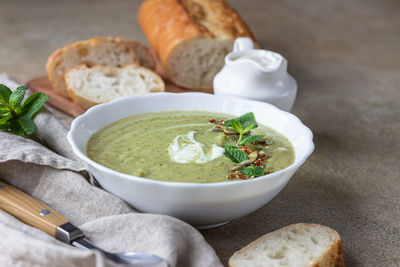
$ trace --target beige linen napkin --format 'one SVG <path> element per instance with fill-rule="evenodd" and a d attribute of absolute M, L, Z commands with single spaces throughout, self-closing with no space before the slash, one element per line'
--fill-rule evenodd
<path fill-rule="evenodd" d="M 85 166 L 74 156 L 66 139 L 67 128 L 45 109 L 34 118 L 39 129 L 34 140 L 23 138 L 0 130 L 0 179 L 20 189 L 50 206 L 83 230 L 88 239 L 103 249 L 113 252 L 139 252 L 152 253 L 163 257 L 173 266 L 193 267 L 222 266 L 214 251 L 205 241 L 199 232 L 189 225 L 177 219 L 167 216 L 138 213 L 120 199 L 100 189 L 89 184 Z M 72 247 L 56 240 L 45 233 L 29 226 L 0 210 L 0 266 L 110 266 L 100 253 L 83 251 Z M 7 83 L 13 88 L 17 85 L 9 80 L 7 76 L 0 74 L 0 83 Z"/>

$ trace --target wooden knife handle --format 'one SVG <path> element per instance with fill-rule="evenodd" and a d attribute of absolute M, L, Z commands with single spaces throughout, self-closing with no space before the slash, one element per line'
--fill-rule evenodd
<path fill-rule="evenodd" d="M 68 220 L 41 202 L 10 185 L 0 181 L 0 208 L 6 212 L 27 224 L 37 228 L 55 237 L 56 237 L 56 231 L 58 226 L 68 223 Z"/>

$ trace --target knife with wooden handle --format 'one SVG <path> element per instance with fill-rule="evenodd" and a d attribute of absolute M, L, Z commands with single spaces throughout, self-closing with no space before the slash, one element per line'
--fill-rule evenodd
<path fill-rule="evenodd" d="M 139 253 L 110 253 L 103 250 L 90 243 L 84 236 L 83 232 L 72 224 L 64 217 L 38 200 L 28 195 L 12 186 L 0 181 L 0 209 L 1 209 L 25 223 L 41 230 L 56 238 L 61 241 L 79 248 L 89 250 L 93 249 L 98 250 L 108 259 L 116 263 L 128 265 L 134 267 L 168 267 L 168 263 L 163 259 L 153 254 Z"/>
<path fill-rule="evenodd" d="M 0 208 L 25 223 L 39 229 L 60 240 L 69 243 L 74 239 L 84 236 L 82 232 L 61 215 L 41 202 L 6 183 L 0 181 Z"/>

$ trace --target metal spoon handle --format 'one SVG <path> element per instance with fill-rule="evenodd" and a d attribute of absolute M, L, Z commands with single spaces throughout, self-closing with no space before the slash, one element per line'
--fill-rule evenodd
<path fill-rule="evenodd" d="M 0 208 L 10 214 L 27 224 L 37 228 L 55 237 L 56 237 L 57 228 L 62 225 L 67 224 L 68 220 L 52 209 L 41 202 L 30 196 L 10 185 L 0 181 Z"/>

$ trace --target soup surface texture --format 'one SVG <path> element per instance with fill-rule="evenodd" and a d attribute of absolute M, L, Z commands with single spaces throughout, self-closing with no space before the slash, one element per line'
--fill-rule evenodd
<path fill-rule="evenodd" d="M 90 139 L 87 145 L 87 154 L 89 158 L 107 167 L 123 173 L 158 180 L 180 182 L 209 183 L 237 180 L 229 177 L 228 172 L 235 165 L 228 157 L 224 156 L 224 146 L 235 144 L 237 137 L 227 135 L 223 132 L 209 131 L 212 127 L 208 120 L 228 120 L 234 118 L 226 114 L 202 111 L 168 111 L 166 112 L 155 112 L 131 116 L 118 120 L 95 133 Z M 269 144 L 261 147 L 269 159 L 262 166 L 271 173 L 282 169 L 292 164 L 294 160 L 294 149 L 286 137 L 271 129 L 259 124 L 258 128 L 251 130 L 251 134 L 264 134 Z"/>

